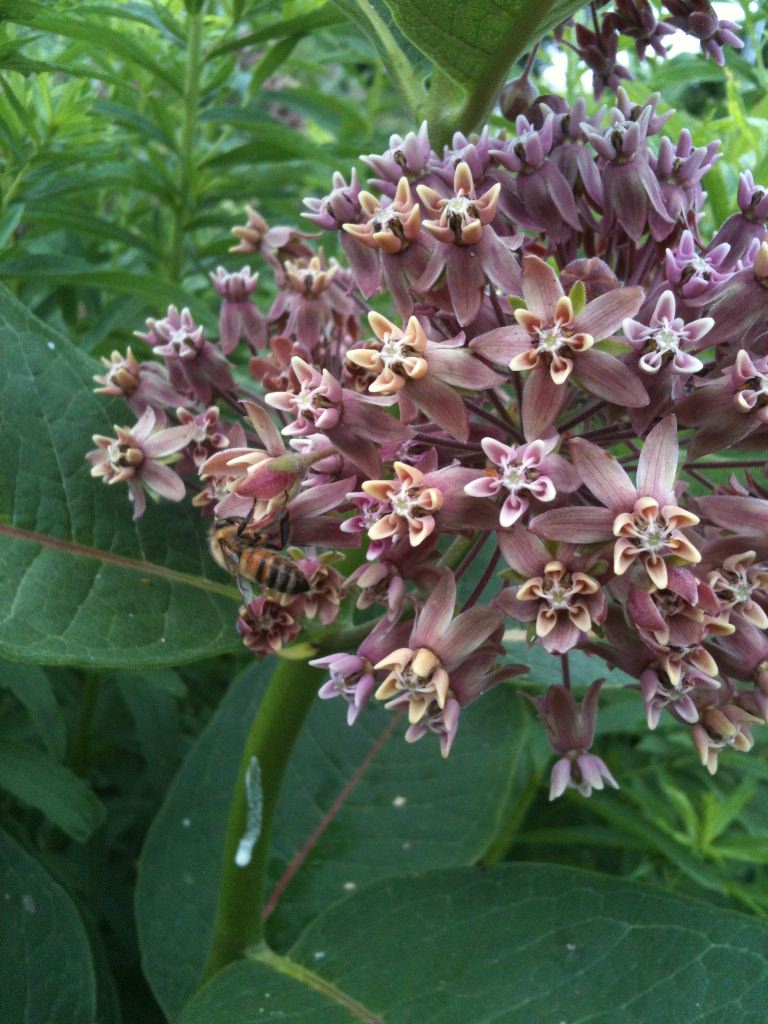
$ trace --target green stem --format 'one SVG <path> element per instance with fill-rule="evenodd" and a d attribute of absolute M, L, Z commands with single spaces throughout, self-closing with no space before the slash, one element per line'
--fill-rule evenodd
<path fill-rule="evenodd" d="M 225 843 L 218 909 L 208 958 L 201 984 L 230 963 L 245 956 L 247 950 L 262 942 L 262 910 L 272 823 L 286 767 L 303 722 L 316 695 L 322 675 L 302 662 L 282 661 L 272 676 L 246 741 L 230 811 Z M 245 780 L 255 757 L 260 768 L 262 791 L 261 832 L 248 865 L 241 867 L 235 863 L 236 852 L 246 828 L 248 809 Z"/>
<path fill-rule="evenodd" d="M 203 66 L 202 42 L 203 38 L 203 15 L 201 10 L 187 15 L 186 63 L 184 89 L 184 104 L 181 131 L 178 149 L 177 197 L 173 212 L 173 219 L 168 257 L 168 272 L 171 280 L 178 280 L 181 274 L 183 233 L 192 206 L 191 202 L 194 176 L 193 158 L 200 98 L 200 83 Z"/>

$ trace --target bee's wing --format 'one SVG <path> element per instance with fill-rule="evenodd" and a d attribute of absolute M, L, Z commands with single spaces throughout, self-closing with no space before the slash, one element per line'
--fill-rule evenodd
<path fill-rule="evenodd" d="M 240 558 L 239 553 L 226 541 L 222 539 L 219 542 L 219 547 L 225 564 L 233 575 L 239 574 Z"/>

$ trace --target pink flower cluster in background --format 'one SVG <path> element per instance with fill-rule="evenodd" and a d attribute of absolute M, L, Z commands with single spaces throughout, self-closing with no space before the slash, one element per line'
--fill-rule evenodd
<path fill-rule="evenodd" d="M 652 730 L 664 714 L 689 731 L 701 762 L 713 773 L 722 749 L 749 750 L 753 728 L 768 717 L 768 490 L 764 479 L 768 430 L 768 195 L 746 172 L 740 178 L 736 211 L 710 236 L 702 237 L 703 179 L 717 159 L 717 142 L 696 148 L 687 132 L 667 138 L 656 97 L 636 107 L 619 88 L 616 107 L 588 117 L 585 103 L 534 99 L 508 132 L 455 135 L 451 146 L 435 153 L 425 124 L 416 134 L 392 137 L 387 152 L 361 158 L 372 179 L 335 175 L 327 196 L 305 200 L 307 221 L 339 243 L 345 263 L 327 258 L 310 233 L 269 225 L 251 209 L 235 252 L 259 257 L 273 275 L 278 295 L 269 309 L 258 309 L 250 268 L 212 275 L 222 305 L 218 340 L 211 339 L 187 309 L 150 322 L 141 337 L 148 359 L 113 353 L 98 390 L 123 397 L 139 422 L 103 439 L 87 458 L 104 482 L 128 482 L 136 518 L 144 511 L 146 494 L 179 501 L 188 492 L 205 517 L 247 519 L 247 531 L 287 523 L 289 555 L 298 559 L 310 589 L 287 600 L 267 592 L 243 606 L 237 626 L 249 650 L 267 654 L 295 641 L 307 619 L 358 636 L 355 646 L 315 660 L 330 674 L 319 696 L 342 699 L 351 725 L 371 700 L 407 717 L 407 741 L 433 733 L 447 756 L 466 707 L 491 687 L 527 670 L 505 654 L 505 632 L 542 647 L 552 655 L 551 685 L 533 701 L 558 759 L 552 773 L 552 798 L 571 786 L 584 794 L 617 783 L 592 747 L 601 683 L 577 700 L 568 674 L 568 653 L 577 650 L 634 678 Z M 642 5 L 618 4 L 622 32 L 635 20 L 638 45 L 654 45 L 658 29 L 642 20 Z M 702 43 L 715 56 L 731 30 L 699 21 Z M 697 6 L 674 0 L 674 18 L 695 20 Z M 525 647 L 517 641 L 514 660 L 525 661 Z"/>

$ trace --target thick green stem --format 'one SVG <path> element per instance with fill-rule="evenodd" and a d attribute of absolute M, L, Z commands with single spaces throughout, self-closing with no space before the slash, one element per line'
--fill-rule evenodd
<path fill-rule="evenodd" d="M 262 910 L 272 822 L 287 764 L 304 720 L 317 693 L 322 674 L 302 662 L 281 661 L 272 677 L 246 740 L 231 807 L 226 836 L 218 907 L 210 951 L 201 981 L 205 981 L 228 964 L 243 957 L 248 949 L 262 941 Z M 235 859 L 241 839 L 247 829 L 248 813 L 246 779 L 255 758 L 259 765 L 262 786 L 261 832 L 247 866 L 237 866 Z"/>
<path fill-rule="evenodd" d="M 173 219 L 168 256 L 168 272 L 171 280 L 178 280 L 181 274 L 183 233 L 191 208 L 192 193 L 194 184 L 194 148 L 200 100 L 200 83 L 203 67 L 203 15 L 201 10 L 187 15 L 186 63 L 184 89 L 184 101 L 183 116 L 177 156 L 178 163 L 177 182 L 178 192 L 173 212 Z"/>

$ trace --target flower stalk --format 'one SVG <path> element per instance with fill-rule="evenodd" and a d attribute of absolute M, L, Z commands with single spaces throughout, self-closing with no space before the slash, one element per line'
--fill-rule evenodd
<path fill-rule="evenodd" d="M 247 950 L 260 944 L 263 939 L 262 911 L 272 825 L 285 770 L 304 721 L 317 692 L 322 675 L 304 662 L 281 661 L 272 675 L 245 744 L 231 805 L 225 841 L 218 907 L 208 959 L 201 980 L 202 984 L 228 964 L 245 956 Z M 262 791 L 261 832 L 246 866 L 236 864 L 237 849 L 247 828 L 249 807 L 246 780 L 254 758 L 259 765 Z"/>

